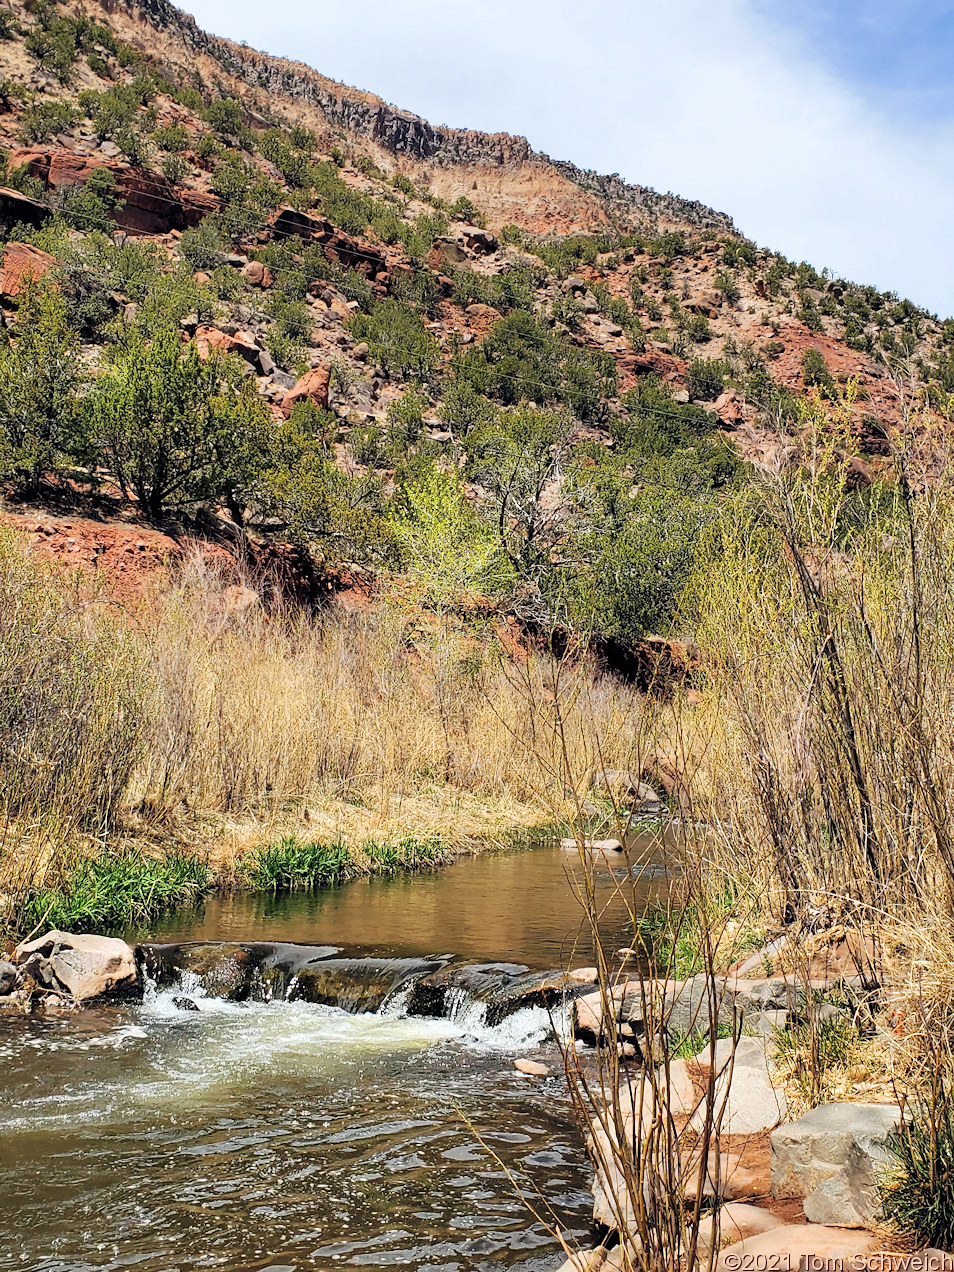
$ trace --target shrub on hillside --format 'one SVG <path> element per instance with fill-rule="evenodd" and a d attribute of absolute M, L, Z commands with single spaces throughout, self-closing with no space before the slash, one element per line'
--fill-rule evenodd
<path fill-rule="evenodd" d="M 0 344 L 0 463 L 5 470 L 36 490 L 44 473 L 54 470 L 68 457 L 81 453 L 85 440 L 76 397 L 84 377 L 77 333 L 70 325 L 65 300 L 52 286 L 33 285 L 22 295 L 14 324 Z"/>
<path fill-rule="evenodd" d="M 691 399 L 704 401 L 715 399 L 722 393 L 726 379 L 731 370 L 729 363 L 724 359 L 694 359 L 689 366 L 687 377 L 688 390 Z"/>
<path fill-rule="evenodd" d="M 435 371 L 439 358 L 439 347 L 433 336 L 426 330 L 420 317 L 405 304 L 390 298 L 377 303 L 369 314 L 358 313 L 350 320 L 349 329 L 356 340 L 368 342 L 372 356 L 387 373 L 395 372 L 401 376 L 425 382 Z"/>
<path fill-rule="evenodd" d="M 85 404 L 91 434 L 108 458 L 123 489 L 133 492 L 147 514 L 157 518 L 167 509 L 186 508 L 207 497 L 225 498 L 239 523 L 246 498 L 262 478 L 268 451 L 267 413 L 253 386 L 239 389 L 236 375 L 228 362 L 215 355 L 203 362 L 193 341 L 183 352 L 178 331 L 161 331 L 151 339 L 134 330 L 116 356 L 113 366 L 98 379 Z"/>

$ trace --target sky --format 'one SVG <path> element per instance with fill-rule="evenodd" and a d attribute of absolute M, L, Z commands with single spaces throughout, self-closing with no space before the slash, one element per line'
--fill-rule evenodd
<path fill-rule="evenodd" d="M 277 55 L 295 57 L 334 79 L 366 89 L 437 124 L 522 134 L 549 156 L 703 202 L 732 216 L 739 230 L 758 243 L 850 279 L 900 293 L 943 317 L 954 314 L 954 0 L 906 0 L 401 0 L 178 0 L 204 28 Z"/>

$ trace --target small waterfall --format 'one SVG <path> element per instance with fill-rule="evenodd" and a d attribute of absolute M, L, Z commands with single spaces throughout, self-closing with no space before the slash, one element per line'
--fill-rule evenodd
<path fill-rule="evenodd" d="M 433 958 L 347 957 L 336 947 L 253 942 L 244 944 L 192 943 L 142 946 L 147 1000 L 167 1014 L 179 1011 L 237 1010 L 250 1004 L 311 1004 L 338 1009 L 351 1015 L 393 1019 L 444 1020 L 462 1035 L 475 1037 L 492 1045 L 523 1046 L 554 1032 L 564 1035 L 571 999 L 583 989 L 560 972 L 534 973 L 521 964 L 456 962 L 448 955 Z"/>

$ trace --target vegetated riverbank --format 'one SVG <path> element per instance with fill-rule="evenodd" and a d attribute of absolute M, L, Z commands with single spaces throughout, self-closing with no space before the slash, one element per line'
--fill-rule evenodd
<path fill-rule="evenodd" d="M 548 661 L 531 653 L 511 662 L 490 624 L 431 614 L 412 604 L 381 605 L 364 614 L 267 611 L 253 588 L 237 585 L 233 573 L 196 559 L 180 570 L 176 586 L 129 613 L 31 557 L 15 533 L 5 530 L 0 537 L 0 788 L 4 830 L 0 880 L 7 923 L 23 930 L 18 914 L 36 896 L 61 889 L 75 875 L 79 888 L 99 892 L 118 885 L 122 867 L 89 867 L 88 860 L 144 858 L 139 881 L 120 891 L 173 898 L 199 887 L 200 866 L 182 870 L 181 859 L 193 856 L 217 878 L 243 881 L 276 857 L 264 851 L 282 840 L 347 848 L 348 860 L 318 873 L 404 868 L 511 840 L 514 834 L 553 820 L 541 792 L 533 739 Z M 624 701 L 594 673 L 580 670 L 603 696 L 599 724 L 618 741 L 609 751 L 621 768 L 629 754 Z"/>
<path fill-rule="evenodd" d="M 938 440 L 933 463 L 916 469 L 912 451 L 898 448 L 893 480 L 860 490 L 850 480 L 846 457 L 831 438 L 812 434 L 789 441 L 790 451 L 715 528 L 695 583 L 696 630 L 705 677 L 696 704 L 675 717 L 686 841 L 688 907 L 676 909 L 646 934 L 655 948 L 655 975 L 634 977 L 602 959 L 589 1030 L 604 1039 L 598 1077 L 583 1072 L 576 1080 L 577 1101 L 598 1170 L 597 1216 L 614 1233 L 607 1245 L 581 1253 L 568 1268 L 670 1266 L 706 1260 L 722 1240 L 747 1239 L 746 1258 L 954 1247 L 954 1195 L 947 1166 L 954 1152 L 954 1082 L 951 920 L 954 891 L 951 821 L 954 745 L 948 725 L 954 696 L 954 503 L 944 445 Z M 736 1153 L 741 1133 L 764 1137 L 763 1195 L 802 1199 L 815 1231 L 739 1229 L 737 1180 L 751 1167 Z M 694 1018 L 699 1024 L 689 1069 L 665 1045 Z M 736 957 L 738 936 L 760 928 L 764 943 L 749 960 Z M 712 1220 L 704 1196 L 725 1201 Z M 718 1040 L 727 1023 L 736 1036 Z"/>
<path fill-rule="evenodd" d="M 542 825 L 535 828 L 512 830 L 506 839 L 463 842 L 411 835 L 389 842 L 369 840 L 353 845 L 340 839 L 332 841 L 303 840 L 292 835 L 253 847 L 218 868 L 208 860 L 180 849 L 146 857 L 132 850 L 105 850 L 83 859 L 53 885 L 29 894 L 16 919 L 21 932 L 57 929 L 76 933 L 147 927 L 167 911 L 192 905 L 214 892 L 299 893 L 339 885 L 356 878 L 418 872 L 449 865 L 463 855 L 496 850 L 520 848 L 554 838 L 554 828 Z"/>

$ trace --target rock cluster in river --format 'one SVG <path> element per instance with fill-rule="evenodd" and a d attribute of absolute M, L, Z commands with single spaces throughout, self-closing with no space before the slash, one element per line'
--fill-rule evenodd
<path fill-rule="evenodd" d="M 40 1004 L 47 1008 L 74 1005 L 97 999 L 126 997 L 140 993 L 141 978 L 135 950 L 121 939 L 89 934 L 73 934 L 52 930 L 42 936 L 18 945 L 9 960 L 0 963 L 0 991 L 10 1005 L 27 1009 Z"/>

